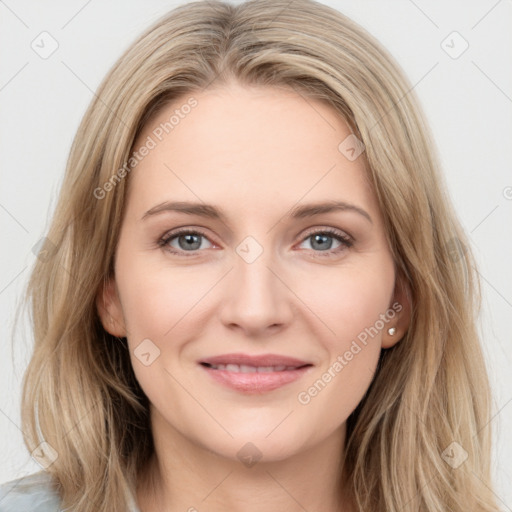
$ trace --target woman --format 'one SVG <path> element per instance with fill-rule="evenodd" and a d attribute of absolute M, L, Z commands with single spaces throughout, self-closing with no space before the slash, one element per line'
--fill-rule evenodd
<path fill-rule="evenodd" d="M 33 308 L 35 347 L 23 384 L 23 428 L 28 449 L 47 471 L 3 485 L 0 510 L 142 511 L 183 510 L 496 511 L 490 478 L 490 391 L 475 323 L 478 289 L 469 245 L 445 194 L 429 135 L 410 85 L 390 56 L 361 28 L 335 10 L 309 0 L 297 0 L 289 10 L 285 1 L 258 0 L 235 6 L 214 2 L 194 2 L 170 12 L 135 42 L 109 72 L 77 132 L 44 255 L 34 269 L 27 293 Z"/>

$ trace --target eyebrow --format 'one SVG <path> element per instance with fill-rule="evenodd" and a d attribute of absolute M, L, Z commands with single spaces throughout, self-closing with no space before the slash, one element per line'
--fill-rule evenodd
<path fill-rule="evenodd" d="M 177 212 L 219 220 L 227 225 L 227 216 L 222 210 L 212 205 L 202 203 L 179 201 L 170 202 L 166 201 L 157 205 L 146 212 L 140 220 L 144 220 L 151 216 L 159 214 L 163 212 Z M 288 217 L 298 219 L 305 218 L 337 211 L 351 211 L 359 214 L 373 224 L 371 216 L 363 209 L 353 204 L 343 201 L 333 200 L 329 201 L 300 205 L 294 208 L 289 212 Z"/>

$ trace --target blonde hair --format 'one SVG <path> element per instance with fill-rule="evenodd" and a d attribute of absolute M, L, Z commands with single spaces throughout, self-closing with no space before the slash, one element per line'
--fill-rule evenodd
<path fill-rule="evenodd" d="M 47 257 L 37 260 L 27 290 L 33 318 L 35 348 L 23 382 L 22 419 L 26 445 L 31 452 L 44 440 L 57 452 L 58 458 L 48 467 L 65 506 L 80 512 L 125 511 L 127 490 L 132 492 L 153 450 L 147 400 L 134 376 L 125 339 L 114 338 L 102 328 L 95 300 L 100 289 L 113 272 L 114 258 L 130 175 L 112 177 L 130 158 L 134 142 L 149 118 L 169 102 L 236 79 L 242 85 L 288 87 L 305 96 L 327 102 L 343 117 L 364 145 L 368 174 L 383 213 L 389 242 L 399 272 L 411 291 L 412 313 L 410 327 L 401 342 L 381 353 L 378 369 L 365 396 L 348 420 L 343 474 L 359 512 L 497 511 L 490 476 L 491 430 L 491 393 L 475 321 L 480 304 L 479 286 L 469 245 L 444 191 L 432 139 L 409 81 L 388 53 L 358 25 L 334 9 L 310 0 L 295 0 L 291 9 L 286 0 L 254 0 L 236 6 L 214 1 L 193 2 L 172 10 L 134 42 L 108 73 L 84 117 L 71 148 L 66 173 L 47 239 Z M 468 456 L 457 468 L 448 461 L 453 452 Z M 100 199 L 97 191 L 108 182 L 113 183 Z"/>

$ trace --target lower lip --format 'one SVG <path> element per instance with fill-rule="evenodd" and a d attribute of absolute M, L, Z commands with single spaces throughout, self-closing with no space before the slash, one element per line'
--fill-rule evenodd
<path fill-rule="evenodd" d="M 293 370 L 275 371 L 277 372 L 248 373 L 232 372 L 224 370 L 218 370 L 202 365 L 200 366 L 216 381 L 234 390 L 249 393 L 262 393 L 274 390 L 299 379 L 312 368 L 310 366 L 304 367 Z"/>

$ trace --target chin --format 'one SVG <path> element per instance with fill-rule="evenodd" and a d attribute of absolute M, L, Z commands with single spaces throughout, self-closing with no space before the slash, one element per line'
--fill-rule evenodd
<path fill-rule="evenodd" d="M 303 431 L 295 432 L 284 428 L 278 433 L 279 428 L 269 435 L 271 428 L 262 427 L 256 428 L 252 425 L 232 432 L 233 438 L 226 435 L 216 439 L 211 438 L 202 440 L 202 445 L 210 451 L 223 458 L 233 460 L 238 460 L 247 467 L 251 467 L 258 462 L 276 462 L 285 460 L 307 449 L 307 440 L 304 436 Z"/>

